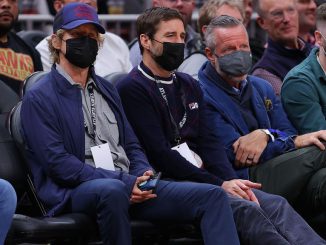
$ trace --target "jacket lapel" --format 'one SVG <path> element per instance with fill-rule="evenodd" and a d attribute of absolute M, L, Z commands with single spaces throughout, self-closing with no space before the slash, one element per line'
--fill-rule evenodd
<path fill-rule="evenodd" d="M 216 109 L 222 114 L 225 120 L 230 123 L 237 128 L 239 132 L 243 135 L 247 134 L 249 132 L 246 124 L 242 117 L 241 113 L 240 112 L 234 103 L 224 91 L 223 91 L 216 85 L 212 82 L 207 79 L 203 85 L 203 87 L 206 93 L 206 95 L 208 99 L 215 108 Z"/>

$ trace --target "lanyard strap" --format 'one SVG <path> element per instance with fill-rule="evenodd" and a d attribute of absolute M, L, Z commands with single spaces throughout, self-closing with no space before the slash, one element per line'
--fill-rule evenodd
<path fill-rule="evenodd" d="M 96 117 L 95 100 L 94 89 L 92 84 L 89 84 L 87 87 L 89 93 L 90 99 L 90 108 L 91 122 L 93 129 L 93 133 L 92 133 L 87 130 L 87 125 L 85 120 L 84 118 L 84 123 L 86 130 L 92 139 L 93 138 L 95 141 L 96 127 Z"/>
<path fill-rule="evenodd" d="M 176 123 L 174 118 L 171 112 L 169 104 L 165 90 L 160 82 L 155 78 L 155 81 L 161 95 L 164 100 L 168 110 L 171 123 L 173 128 L 174 138 L 175 142 L 178 144 L 180 143 L 181 139 L 180 130 L 184 125 L 187 119 L 186 107 L 185 94 L 181 84 L 180 85 L 180 90 L 181 94 L 182 104 L 184 108 L 184 113 L 183 117 L 179 123 L 179 124 Z M 177 81 L 175 82 L 177 83 L 178 82 L 176 77 L 177 76 L 173 75 L 173 80 Z"/>

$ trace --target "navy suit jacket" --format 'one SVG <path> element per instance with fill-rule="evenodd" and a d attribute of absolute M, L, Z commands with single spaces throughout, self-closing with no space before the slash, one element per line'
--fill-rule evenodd
<path fill-rule="evenodd" d="M 199 71 L 199 80 L 204 92 L 204 98 L 208 105 L 208 110 L 207 120 L 209 120 L 211 133 L 215 135 L 223 144 L 226 150 L 230 162 L 234 163 L 235 157 L 232 144 L 240 137 L 250 133 L 245 121 L 242 116 L 240 111 L 233 100 L 229 96 L 218 84 L 223 80 L 217 73 L 215 69 L 208 60 Z M 253 76 L 247 76 L 248 85 L 252 87 L 253 94 L 251 100 L 253 110 L 260 129 L 276 129 L 282 132 L 280 136 L 276 138 L 275 142 L 269 142 L 260 159 L 260 163 L 264 162 L 283 153 L 294 148 L 294 144 L 291 136 L 296 135 L 296 131 L 288 119 L 283 109 L 279 99 L 275 95 L 271 86 L 267 81 Z M 246 168 L 241 169 L 236 169 L 237 173 L 240 178 L 248 178 L 248 172 Z"/>

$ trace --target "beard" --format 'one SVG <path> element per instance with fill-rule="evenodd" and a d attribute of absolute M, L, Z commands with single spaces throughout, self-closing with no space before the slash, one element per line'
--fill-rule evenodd
<path fill-rule="evenodd" d="M 0 37 L 5 36 L 14 26 L 17 20 L 17 19 L 18 18 L 14 19 L 8 23 L 0 23 Z"/>

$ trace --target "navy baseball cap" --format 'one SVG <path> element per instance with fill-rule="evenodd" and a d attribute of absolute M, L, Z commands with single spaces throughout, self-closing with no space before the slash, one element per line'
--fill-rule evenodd
<path fill-rule="evenodd" d="M 54 19 L 53 28 L 53 33 L 56 33 L 59 29 L 70 30 L 75 28 L 81 25 L 90 23 L 95 25 L 100 33 L 104 34 L 105 33 L 105 29 L 103 27 L 99 22 L 98 16 L 96 10 L 92 7 L 86 4 L 82 3 L 74 2 L 76 3 L 70 3 L 65 5 L 56 15 Z"/>

